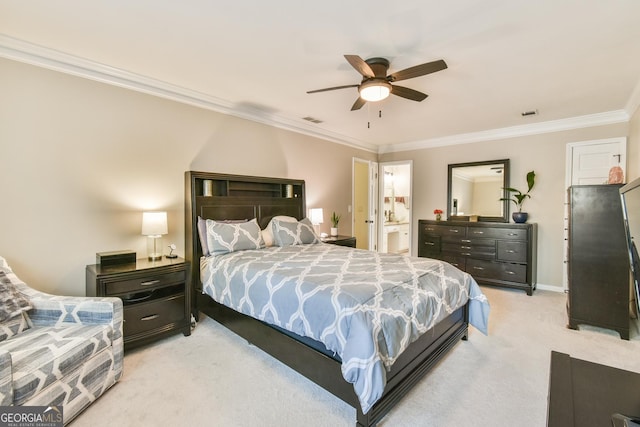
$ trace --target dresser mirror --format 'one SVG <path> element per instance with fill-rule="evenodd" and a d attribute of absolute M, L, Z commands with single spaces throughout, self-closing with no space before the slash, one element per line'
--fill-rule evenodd
<path fill-rule="evenodd" d="M 461 220 L 466 221 L 472 219 L 480 221 L 499 222 L 509 222 L 509 202 L 499 200 L 510 195 L 504 189 L 509 187 L 509 159 L 453 164 L 448 164 L 448 187 L 447 218 L 451 220 Z"/>

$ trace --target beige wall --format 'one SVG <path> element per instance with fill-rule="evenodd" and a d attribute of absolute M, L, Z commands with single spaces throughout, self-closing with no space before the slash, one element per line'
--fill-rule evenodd
<path fill-rule="evenodd" d="M 412 160 L 414 180 L 413 219 L 432 218 L 433 208 L 445 209 L 447 164 L 494 159 L 511 158 L 511 185 L 523 188 L 526 171 L 535 169 L 539 179 L 527 207 L 533 221 L 540 223 L 538 283 L 562 286 L 562 224 L 564 189 L 565 143 L 629 135 L 628 178 L 640 177 L 640 110 L 635 113 L 630 123 L 472 144 L 381 155 L 379 160 L 376 154 L 123 89 L 0 58 L 0 180 L 3 196 L 0 211 L 0 255 L 6 257 L 23 279 L 38 289 L 61 294 L 84 295 L 84 267 L 95 261 L 95 252 L 130 249 L 144 257 L 146 249 L 144 237 L 140 235 L 141 212 L 149 208 L 169 211 L 169 233 L 164 243 L 176 243 L 179 255 L 184 253 L 183 226 L 183 173 L 190 170 L 306 179 L 308 207 L 324 207 L 325 221 L 321 231 L 329 232 L 329 214 L 334 210 L 342 215 L 340 234 L 351 234 L 351 217 L 346 208 L 351 202 L 352 157 L 383 161 Z"/>
<path fill-rule="evenodd" d="M 563 284 L 563 226 L 565 183 L 565 161 L 567 143 L 623 136 L 627 136 L 629 124 L 619 124 L 486 142 L 384 154 L 380 156 L 380 161 L 413 160 L 414 170 L 414 193 L 413 197 L 414 223 L 419 219 L 434 219 L 433 210 L 439 208 L 446 211 L 447 193 L 447 170 L 448 164 L 508 158 L 510 162 L 511 174 L 510 182 L 512 187 L 526 189 L 526 173 L 531 170 L 536 170 L 536 186 L 531 193 L 532 199 L 526 201 L 525 210 L 529 212 L 529 222 L 539 223 L 538 238 L 538 271 L 537 276 L 539 284 L 561 288 Z M 631 173 L 638 173 L 638 137 L 629 143 L 632 157 L 628 162 L 636 164 L 634 168 L 629 168 Z M 413 249 L 417 248 L 417 233 L 413 235 Z M 513 205 L 509 208 L 513 211 Z"/>
<path fill-rule="evenodd" d="M 0 176 L 2 200 L 0 211 L 0 255 L 6 257 L 21 278 L 38 289 L 58 294 L 81 295 L 85 293 L 84 265 L 95 263 L 95 252 L 129 249 L 144 257 L 146 253 L 145 238 L 140 235 L 141 211 L 151 209 L 168 210 L 170 234 L 163 241 L 178 245 L 177 253 L 184 254 L 183 215 L 184 172 L 190 170 L 305 179 L 307 184 L 307 207 L 322 207 L 326 213 L 322 231 L 329 232 L 329 215 L 334 210 L 342 214 L 341 232 L 351 234 L 351 218 L 347 208 L 351 201 L 351 173 L 353 156 L 376 161 L 376 154 L 139 93 L 0 58 Z"/>

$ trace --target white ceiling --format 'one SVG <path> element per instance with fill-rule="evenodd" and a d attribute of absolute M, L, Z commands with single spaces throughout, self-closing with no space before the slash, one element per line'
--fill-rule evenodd
<path fill-rule="evenodd" d="M 588 124 L 626 121 L 640 102 L 640 0 L 492 0 L 348 1 L 326 0 L 320 3 L 295 0 L 268 1 L 71 0 L 0 0 L 0 55 L 148 92 L 309 134 L 381 152 L 581 126 Z M 436 73 L 401 82 L 405 86 L 430 94 L 426 100 L 419 103 L 394 96 L 351 113 L 350 109 L 358 94 L 355 88 L 307 95 L 308 90 L 359 83 L 361 78 L 342 55 L 355 54 L 365 59 L 379 55 L 391 60 L 390 72 L 443 58 L 450 68 Z M 536 116 L 521 117 L 522 111 L 539 110 Z M 309 116 L 323 121 L 315 125 L 301 119 Z"/>

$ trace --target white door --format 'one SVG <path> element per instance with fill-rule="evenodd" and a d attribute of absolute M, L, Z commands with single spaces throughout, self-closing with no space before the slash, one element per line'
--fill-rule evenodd
<path fill-rule="evenodd" d="M 353 197 L 353 222 L 352 226 L 353 230 L 353 234 L 356 238 L 356 248 L 365 249 L 375 251 L 377 247 L 377 237 L 375 228 L 377 211 L 377 175 L 378 163 L 355 158 L 353 160 L 353 175 L 352 179 Z"/>
<path fill-rule="evenodd" d="M 567 188 L 572 185 L 604 184 L 607 183 L 609 171 L 613 166 L 620 166 L 626 173 L 626 138 L 615 138 L 613 139 L 583 142 L 579 143 L 572 143 L 567 145 Z"/>
<path fill-rule="evenodd" d="M 621 166 L 626 180 L 626 137 L 571 143 L 567 144 L 566 169 L 566 188 L 575 185 L 606 184 L 608 181 L 610 169 L 615 166 Z M 568 195 L 565 190 L 564 235 L 564 249 L 563 282 L 564 290 L 568 289 L 567 261 L 568 247 Z"/>

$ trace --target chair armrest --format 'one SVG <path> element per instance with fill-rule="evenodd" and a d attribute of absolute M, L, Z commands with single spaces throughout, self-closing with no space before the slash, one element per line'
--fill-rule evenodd
<path fill-rule="evenodd" d="M 1 349 L 1 342 L 0 344 L 0 406 L 8 406 L 13 404 L 13 390 L 12 367 L 12 359 L 9 352 Z"/>
<path fill-rule="evenodd" d="M 114 355 L 114 369 L 116 382 L 121 377 L 123 369 L 124 343 L 123 328 L 123 303 L 120 298 L 112 297 L 87 297 L 57 296 L 38 291 L 24 285 L 18 289 L 28 297 L 33 308 L 27 312 L 33 326 L 61 326 L 77 324 L 93 325 L 98 324 L 107 324 L 111 326 L 113 332 L 112 343 Z"/>

